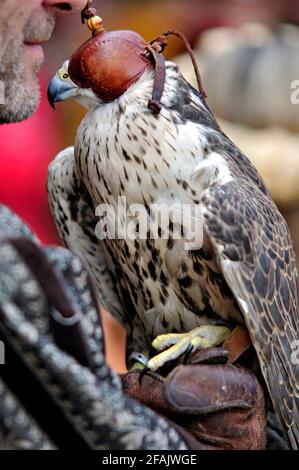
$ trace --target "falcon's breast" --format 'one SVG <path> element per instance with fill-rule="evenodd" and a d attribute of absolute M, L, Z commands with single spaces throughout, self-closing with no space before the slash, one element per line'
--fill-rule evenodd
<path fill-rule="evenodd" d="M 138 219 L 129 213 L 133 205 L 140 204 L 147 210 L 149 223 L 154 223 L 152 207 L 161 204 L 177 207 L 177 211 L 183 211 L 186 206 L 200 205 L 203 192 L 210 184 L 227 184 L 231 178 L 228 166 L 222 157 L 211 149 L 204 128 L 200 129 L 197 123 L 191 122 L 178 126 L 171 110 L 163 109 L 159 117 L 159 125 L 156 117 L 149 112 L 145 114 L 140 96 L 134 106 L 123 103 L 96 108 L 88 113 L 82 122 L 77 134 L 75 152 L 78 169 L 95 207 L 106 203 L 112 207 L 117 217 L 121 217 L 118 198 L 125 198 L 125 209 L 127 216 L 125 229 L 135 223 L 135 230 L 138 225 Z M 187 332 L 199 325 L 230 318 L 241 322 L 242 318 L 236 302 L 219 268 L 212 246 L 205 236 L 204 246 L 196 250 L 186 250 L 183 226 L 178 226 L 169 218 L 167 227 L 157 224 L 157 239 L 152 239 L 148 232 L 144 236 L 136 231 L 136 239 L 104 239 L 104 246 L 109 265 L 117 280 L 121 297 L 125 299 L 128 321 L 144 347 L 154 337 L 165 332 Z M 176 73 L 176 68 L 169 67 L 168 74 Z M 134 86 L 132 89 L 130 103 L 134 103 Z M 142 112 L 138 113 L 138 107 L 142 107 Z M 181 239 L 176 239 L 179 232 Z"/>

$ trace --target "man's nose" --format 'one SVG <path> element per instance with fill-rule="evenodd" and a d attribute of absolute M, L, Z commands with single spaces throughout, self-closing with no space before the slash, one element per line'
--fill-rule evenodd
<path fill-rule="evenodd" d="M 55 0 L 43 0 L 42 4 L 46 8 L 53 12 L 55 15 L 59 15 L 75 13 L 75 12 L 82 11 L 86 4 L 87 4 L 87 0 L 69 0 L 65 1 Z"/>

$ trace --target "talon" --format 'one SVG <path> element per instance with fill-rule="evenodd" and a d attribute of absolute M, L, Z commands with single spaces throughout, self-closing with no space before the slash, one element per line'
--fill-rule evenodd
<path fill-rule="evenodd" d="M 148 354 L 149 358 L 150 358 L 154 357 L 157 353 L 157 350 L 152 344 L 149 350 L 149 356 Z"/>
<path fill-rule="evenodd" d="M 189 359 L 191 354 L 193 351 L 193 345 L 190 343 L 187 350 L 186 351 L 184 355 L 183 362 L 184 365 L 186 365 Z"/>
<path fill-rule="evenodd" d="M 204 349 L 221 345 L 231 334 L 230 329 L 224 326 L 205 325 L 196 328 L 187 333 L 177 334 L 164 334 L 159 336 L 152 342 L 152 346 L 158 351 L 163 351 L 154 356 L 149 359 L 147 366 L 151 371 L 155 371 L 163 366 L 165 363 L 176 359 L 183 354 L 186 353 L 188 359 L 190 352 L 200 348 Z"/>

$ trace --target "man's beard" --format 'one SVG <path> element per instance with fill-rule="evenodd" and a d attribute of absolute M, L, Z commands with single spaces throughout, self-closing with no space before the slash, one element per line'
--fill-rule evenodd
<path fill-rule="evenodd" d="M 2 49 L 3 39 L 0 34 L 0 79 L 4 84 L 4 104 L 0 106 L 0 123 L 18 122 L 26 119 L 33 114 L 39 104 L 40 94 L 40 89 L 38 79 L 38 72 L 43 60 L 35 60 L 27 66 L 24 55 L 24 42 L 28 38 L 49 38 L 54 28 L 55 20 L 53 16 L 49 15 L 46 22 L 42 24 L 33 17 L 31 17 L 26 26 L 24 31 L 15 36 L 8 42 L 6 37 L 4 49 Z"/>
<path fill-rule="evenodd" d="M 18 50 L 17 48 L 14 53 L 10 58 L 11 62 L 3 74 L 0 71 L 0 76 L 3 77 L 4 87 L 4 105 L 0 105 L 0 123 L 11 122 L 18 122 L 28 118 L 36 109 L 39 103 L 40 95 L 40 89 L 38 81 L 38 70 L 24 81 L 24 65 L 21 58 L 23 43 Z"/>

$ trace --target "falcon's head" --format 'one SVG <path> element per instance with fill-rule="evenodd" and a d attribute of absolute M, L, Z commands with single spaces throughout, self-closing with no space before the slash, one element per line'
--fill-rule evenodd
<path fill-rule="evenodd" d="M 153 62 L 146 52 L 147 43 L 136 33 L 132 31 L 105 31 L 88 40 L 63 65 L 53 78 L 48 89 L 48 99 L 53 108 L 56 101 L 63 101 L 71 97 L 76 99 L 88 108 L 92 107 L 101 102 L 110 102 L 118 98 L 143 75 L 146 70 L 153 69 Z"/>
<path fill-rule="evenodd" d="M 69 65 L 69 60 L 67 60 L 57 72 L 51 81 L 48 88 L 48 100 L 51 106 L 55 109 L 55 102 L 64 101 L 68 99 L 73 98 L 85 107 L 89 109 L 95 105 L 100 100 L 92 90 L 88 88 L 82 88 L 77 85 L 71 79 L 68 71 Z"/>

